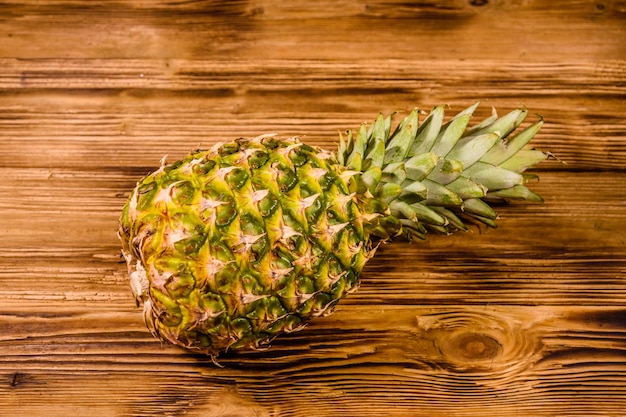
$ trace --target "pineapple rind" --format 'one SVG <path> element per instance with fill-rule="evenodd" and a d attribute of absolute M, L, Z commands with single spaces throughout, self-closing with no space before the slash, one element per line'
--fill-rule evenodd
<path fill-rule="evenodd" d="M 119 231 L 130 273 L 137 281 L 134 286 L 138 302 L 144 302 L 146 322 L 151 331 L 160 338 L 192 350 L 214 355 L 226 350 L 258 349 L 266 345 L 279 334 L 296 330 L 313 317 L 329 313 L 338 301 L 357 287 L 359 274 L 376 247 L 369 241 L 364 225 L 370 217 L 362 208 L 373 207 L 365 196 L 357 196 L 349 179 L 354 176 L 320 150 L 301 143 L 295 139 L 283 140 L 263 137 L 255 140 L 240 140 L 205 151 L 197 151 L 175 164 L 165 165 L 139 182 L 122 213 Z"/>

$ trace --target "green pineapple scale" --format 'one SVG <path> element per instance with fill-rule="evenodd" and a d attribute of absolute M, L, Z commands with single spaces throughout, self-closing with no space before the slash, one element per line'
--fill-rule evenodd
<path fill-rule="evenodd" d="M 497 215 L 488 201 L 514 198 L 536 201 L 542 200 L 524 185 L 530 177 L 521 173 L 548 155 L 526 146 L 542 125 L 542 120 L 511 136 L 527 115 L 525 110 L 516 110 L 500 118 L 495 113 L 472 128 L 467 128 L 475 104 L 443 124 L 443 106 L 435 107 L 420 125 L 417 108 L 391 131 L 391 118 L 380 115 L 371 126 L 363 125 L 356 135 L 341 136 L 338 152 L 332 153 L 304 144 L 296 138 L 280 139 L 270 135 L 238 140 L 197 151 L 172 164 L 165 164 L 138 182 L 122 212 L 119 231 L 136 301 L 144 304 L 144 318 L 150 331 L 158 338 L 214 357 L 227 350 L 256 350 L 267 346 L 276 336 L 301 329 L 312 318 L 331 313 L 338 301 L 358 288 L 360 274 L 380 243 L 403 237 L 407 239 L 423 238 L 428 231 L 447 233 L 465 229 L 467 220 L 494 226 Z"/>

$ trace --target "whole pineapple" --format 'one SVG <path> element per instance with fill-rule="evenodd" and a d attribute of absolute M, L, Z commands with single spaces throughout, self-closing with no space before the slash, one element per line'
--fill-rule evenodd
<path fill-rule="evenodd" d="M 541 201 L 539 197 L 523 185 L 529 177 L 520 173 L 548 156 L 526 145 L 540 129 L 542 120 L 511 136 L 527 115 L 525 110 L 516 110 L 500 118 L 495 114 L 468 130 L 467 126 L 477 103 L 443 124 L 444 106 L 435 107 L 420 126 L 417 108 L 391 131 L 391 118 L 380 115 L 371 126 L 362 125 L 358 133 L 341 137 L 337 154 L 314 148 L 294 139 L 276 139 L 271 134 L 217 145 L 211 149 L 195 151 L 181 161 L 162 166 L 139 182 L 122 211 L 119 233 L 131 277 L 131 287 L 138 303 L 144 303 L 144 319 L 153 335 L 186 348 L 215 356 L 223 351 L 258 349 L 268 345 L 278 334 L 300 330 L 309 319 L 330 313 L 341 298 L 358 288 L 360 272 L 379 244 L 401 236 L 407 239 L 423 238 L 427 231 L 446 233 L 465 229 L 464 221 L 478 221 L 494 227 L 497 214 L 485 201 L 513 198 Z"/>

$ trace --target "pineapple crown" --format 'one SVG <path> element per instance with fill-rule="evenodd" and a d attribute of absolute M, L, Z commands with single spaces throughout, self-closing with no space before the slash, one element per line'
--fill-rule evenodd
<path fill-rule="evenodd" d="M 492 115 L 471 128 L 467 128 L 471 117 L 480 103 L 476 103 L 444 123 L 444 106 L 435 107 L 420 125 L 419 120 L 420 110 L 416 108 L 392 130 L 392 115 L 385 118 L 381 113 L 372 125 L 363 124 L 355 136 L 351 130 L 341 136 L 336 160 L 348 170 L 355 172 L 357 192 L 365 197 L 366 207 L 369 212 L 382 214 L 370 225 L 370 234 L 385 240 L 401 235 L 409 239 L 423 238 L 429 229 L 446 234 L 459 230 L 466 230 L 465 222 L 478 222 L 496 228 L 497 214 L 489 203 L 500 200 L 518 199 L 541 202 L 541 198 L 523 184 L 537 176 L 522 173 L 528 168 L 547 158 L 548 154 L 528 147 L 528 143 L 540 129 L 543 123 L 541 119 L 512 136 L 527 116 L 527 109 L 515 110 L 500 118 L 492 108 Z"/>

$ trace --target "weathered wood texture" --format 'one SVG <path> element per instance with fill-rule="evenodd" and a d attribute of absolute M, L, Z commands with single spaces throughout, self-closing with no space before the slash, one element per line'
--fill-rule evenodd
<path fill-rule="evenodd" d="M 0 2 L 0 416 L 156 416 L 621 416 L 626 408 L 626 3 L 620 1 L 454 0 L 421 2 L 377 1 L 114 1 L 49 0 Z M 332 149 L 340 129 L 357 127 L 380 111 L 407 111 L 416 105 L 426 109 L 443 102 L 456 111 L 480 99 L 479 117 L 487 115 L 492 104 L 504 112 L 524 104 L 547 121 L 534 143 L 568 163 L 551 160 L 540 166 L 541 181 L 532 186 L 547 200 L 543 205 L 512 204 L 501 208 L 500 229 L 434 237 L 419 244 L 399 243 L 383 247 L 365 270 L 360 291 L 343 301 L 335 313 L 277 341 L 269 352 L 221 356 L 222 370 L 207 359 L 159 343 L 149 335 L 131 296 L 115 233 L 118 213 L 135 181 L 167 154 L 172 160 L 199 146 L 270 131 L 285 135 L 302 135 L 310 143 Z"/>

